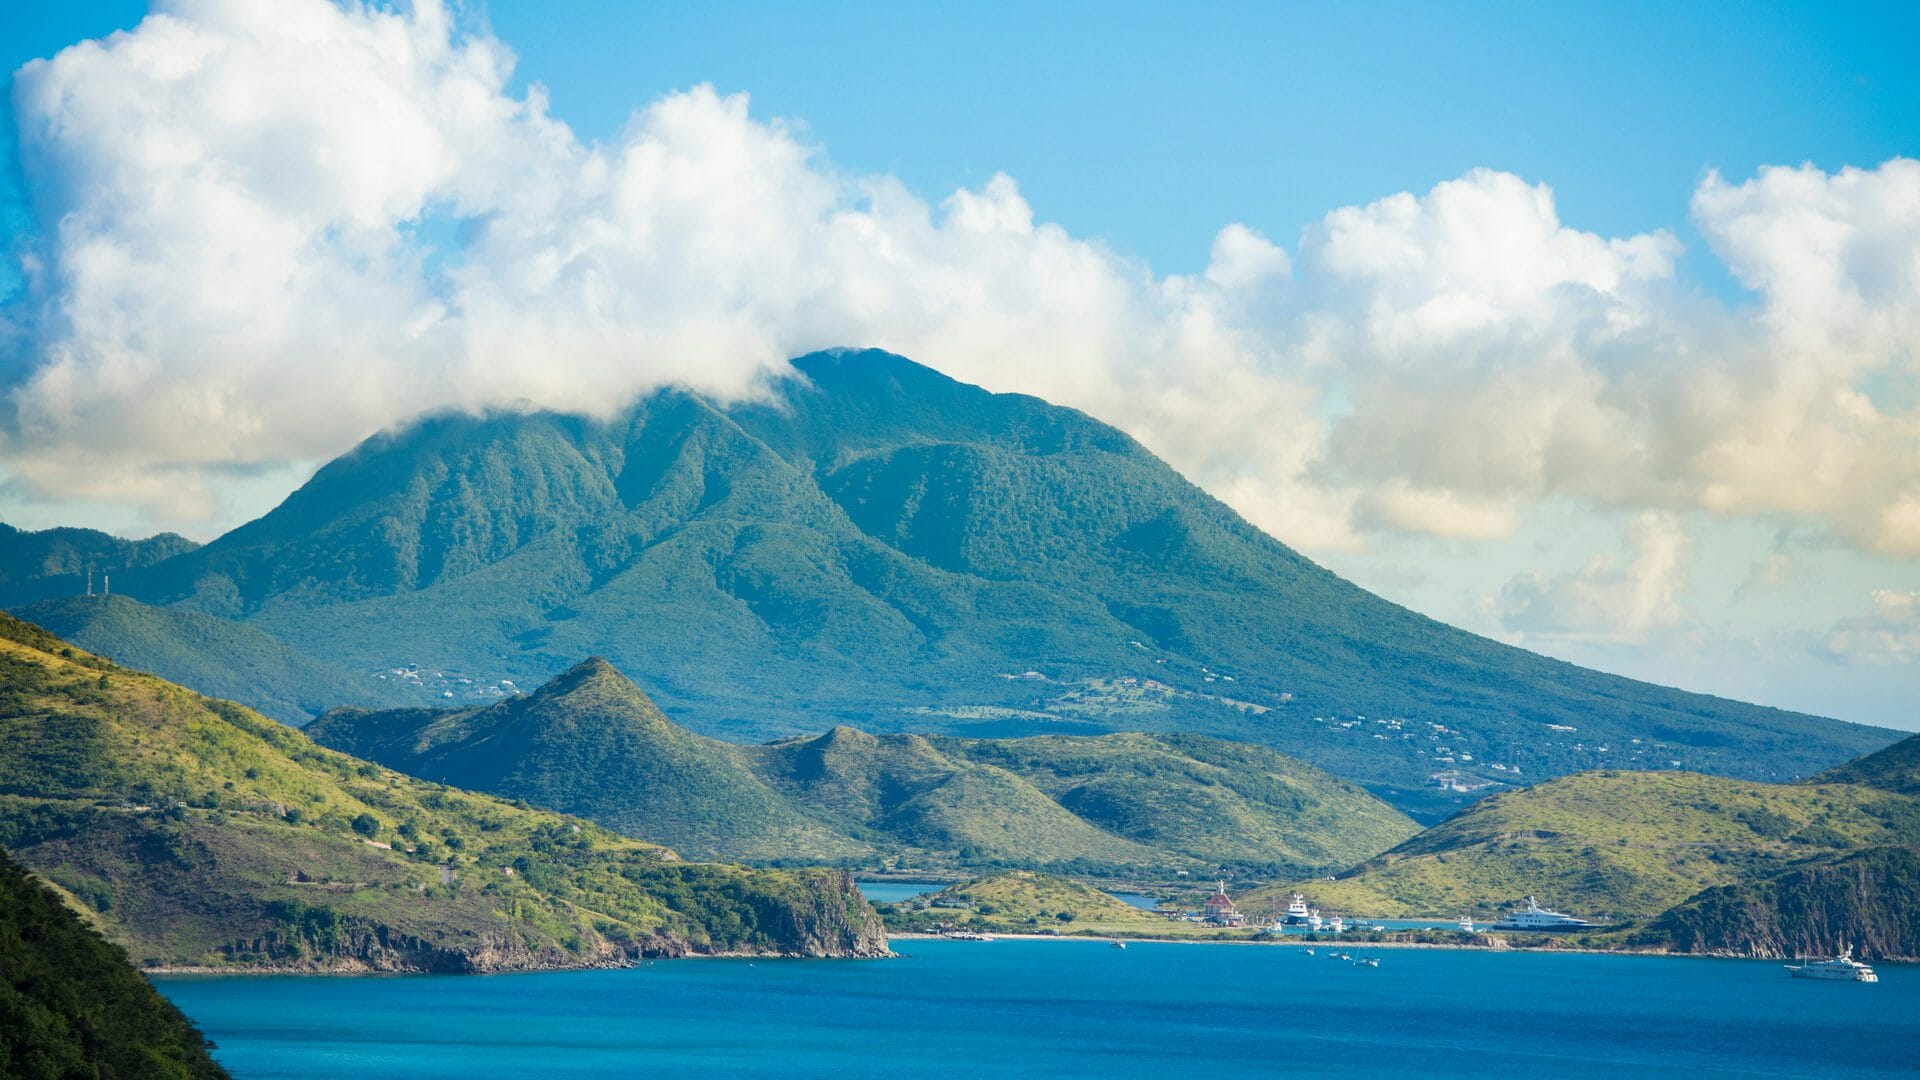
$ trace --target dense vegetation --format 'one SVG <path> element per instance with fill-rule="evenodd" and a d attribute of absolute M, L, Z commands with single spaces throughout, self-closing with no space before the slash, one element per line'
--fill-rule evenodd
<path fill-rule="evenodd" d="M 37 602 L 14 611 L 18 617 L 45 628 L 81 648 L 111 656 L 117 663 L 155 674 L 211 696 L 242 701 L 274 718 L 297 726 L 331 707 L 348 704 L 393 706 L 424 700 L 424 694 L 410 692 L 395 684 L 349 673 L 303 656 L 251 626 L 184 609 L 151 607 L 125 596 L 64 597 Z"/>
<path fill-rule="evenodd" d="M 1915 735 L 1884 749 L 1831 769 L 1813 778 L 1813 782 L 1855 784 L 1920 797 L 1920 735 Z"/>
<path fill-rule="evenodd" d="M 0 601 L 11 607 L 50 597 L 85 594 L 91 569 L 94 590 L 106 592 L 109 577 L 127 578 L 128 574 L 195 549 L 196 543 L 169 532 L 136 542 L 95 530 L 76 528 L 57 528 L 40 531 L 23 531 L 0 522 Z"/>
<path fill-rule="evenodd" d="M 1771 877 L 1807 863 L 1866 848 L 1920 844 L 1920 799 L 1846 784 L 1769 785 L 1689 773 L 1606 772 L 1577 775 L 1485 799 L 1453 818 L 1329 880 L 1272 888 L 1248 899 L 1258 904 L 1298 887 L 1327 910 L 1377 916 L 1478 914 L 1482 919 L 1530 893 L 1572 915 L 1647 918 L 1708 889 Z"/>
<path fill-rule="evenodd" d="M 37 627 L 0 615 L 0 844 L 89 909 L 107 935 L 146 966 L 229 965 L 467 970 L 620 962 L 638 955 L 692 950 L 845 954 L 885 950 L 878 920 L 844 873 L 752 869 L 683 863 L 671 851 L 570 818 L 416 780 L 318 746 L 298 732 L 232 703 L 212 700 L 66 645 Z"/>
<path fill-rule="evenodd" d="M 481 790 L 584 816 L 628 834 L 659 839 L 690 855 L 754 861 L 808 861 L 927 869 L 1011 865 L 1097 874 L 1208 872 L 1223 864 L 1271 876 L 1339 867 L 1386 848 L 1414 833 L 1413 823 L 1362 789 L 1270 749 L 1195 736 L 1115 735 L 994 740 L 870 734 L 842 726 L 819 736 L 744 747 L 699 736 L 672 723 L 632 681 L 598 658 L 582 663 L 533 693 L 482 709 L 374 711 L 344 708 L 320 717 L 307 732 L 326 745 L 429 779 Z"/>
<path fill-rule="evenodd" d="M 1628 944 L 1658 946 L 1686 952 L 1783 957 L 1829 957 L 1850 946 L 1862 959 L 1920 959 L 1920 852 L 1911 847 L 1874 847 L 1815 861 L 1771 876 L 1758 877 L 1706 890 L 1659 916 L 1646 929 L 1625 934 Z"/>
<path fill-rule="evenodd" d="M 0 851 L 0 1074 L 15 1080 L 67 1080 L 86 1076 L 109 1080 L 191 1080 L 227 1076 L 209 1055 L 210 1046 L 198 1030 L 132 967 L 124 952 L 101 938 L 51 892 Z"/>
<path fill-rule="evenodd" d="M 1350 778 L 1431 819 L 1487 790 L 1593 768 L 1686 768 L 1753 779 L 1791 780 L 1892 741 L 1892 733 L 1671 690 L 1578 668 L 1454 630 L 1367 594 L 1264 535 L 1113 428 L 1029 397 L 989 394 L 885 353 L 827 353 L 801 358 L 772 401 L 726 407 L 666 390 L 603 422 L 544 414 L 433 418 L 375 438 L 327 466 L 272 513 L 205 546 L 114 579 L 125 592 L 249 623 L 316 659 L 366 673 L 411 661 L 478 679 L 538 684 L 592 653 L 647 676 L 649 691 L 692 730 L 740 741 L 805 733 L 838 722 L 874 731 L 935 730 L 964 735 L 1194 731 L 1272 745 Z"/>

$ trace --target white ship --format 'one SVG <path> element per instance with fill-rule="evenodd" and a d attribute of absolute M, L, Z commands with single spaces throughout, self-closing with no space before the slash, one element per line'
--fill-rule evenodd
<path fill-rule="evenodd" d="M 1846 948 L 1833 960 L 1813 961 L 1800 965 L 1787 965 L 1787 969 L 1794 978 L 1818 979 L 1875 983 L 1879 981 L 1877 975 L 1869 965 L 1851 959 L 1851 948 Z"/>
<path fill-rule="evenodd" d="M 1496 930 L 1562 931 L 1596 928 L 1597 924 L 1589 921 L 1540 907 L 1532 895 L 1526 897 L 1523 903 L 1503 916 L 1492 928 Z"/>
<path fill-rule="evenodd" d="M 1344 925 L 1343 918 L 1339 916 L 1334 916 L 1329 923 L 1329 929 L 1336 934 L 1342 933 L 1345 929 Z"/>
<path fill-rule="evenodd" d="M 1462 917 L 1458 922 L 1458 926 L 1461 931 L 1468 933 L 1474 933 L 1476 929 L 1475 924 L 1471 916 L 1467 915 Z"/>
<path fill-rule="evenodd" d="M 1322 918 L 1318 910 L 1314 910 L 1309 913 L 1307 920 L 1310 931 L 1317 932 L 1321 931 L 1323 924 Z"/>
<path fill-rule="evenodd" d="M 1302 925 L 1309 922 L 1310 911 L 1303 895 L 1297 892 L 1292 894 L 1282 925 Z"/>

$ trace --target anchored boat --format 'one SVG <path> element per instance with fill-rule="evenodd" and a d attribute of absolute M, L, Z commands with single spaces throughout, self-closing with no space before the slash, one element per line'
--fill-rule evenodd
<path fill-rule="evenodd" d="M 1791 977 L 1798 978 L 1877 983 L 1879 978 L 1871 966 L 1852 959 L 1850 947 L 1842 950 L 1840 955 L 1831 960 L 1813 961 L 1799 965 L 1786 965 Z"/>
<path fill-rule="evenodd" d="M 1528 895 L 1522 904 L 1509 912 L 1493 925 L 1493 930 L 1565 931 L 1596 928 L 1598 924 L 1541 907 L 1532 895 Z"/>

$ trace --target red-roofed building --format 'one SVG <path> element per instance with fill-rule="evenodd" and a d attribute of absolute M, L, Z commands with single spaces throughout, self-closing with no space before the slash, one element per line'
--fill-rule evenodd
<path fill-rule="evenodd" d="M 1241 926 L 1246 918 L 1238 912 L 1234 902 L 1224 893 L 1224 882 L 1222 881 L 1215 892 L 1206 899 L 1204 905 L 1205 921 L 1214 925 L 1230 927 Z"/>

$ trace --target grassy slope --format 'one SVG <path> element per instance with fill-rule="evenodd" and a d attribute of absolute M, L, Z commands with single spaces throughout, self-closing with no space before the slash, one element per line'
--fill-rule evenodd
<path fill-rule="evenodd" d="M 159 1080 L 211 1080 L 228 1075 L 209 1056 L 209 1045 L 194 1025 L 135 971 L 123 951 L 104 940 L 48 889 L 0 851 L 0 1074 L 19 1080 L 61 1080 L 70 1076 L 149 1077 Z"/>
<path fill-rule="evenodd" d="M 418 699 L 399 686 L 354 675 L 297 653 L 254 627 L 183 609 L 153 607 L 124 596 L 64 597 L 37 602 L 15 611 L 16 616 L 44 627 L 75 645 L 214 697 L 239 701 L 286 723 L 301 724 L 329 708 L 346 704 L 394 706 Z"/>
<path fill-rule="evenodd" d="M 929 898 L 965 905 L 964 914 L 952 908 L 935 907 L 927 910 L 926 917 L 936 921 L 957 920 L 964 923 L 978 922 L 1012 931 L 1046 929 L 1077 933 L 1165 934 L 1178 925 L 1069 878 L 1018 870 L 1002 872 L 952 886 Z"/>
<path fill-rule="evenodd" d="M 1884 749 L 1831 769 L 1813 778 L 1814 782 L 1855 784 L 1920 797 L 1920 735 L 1915 735 Z"/>
<path fill-rule="evenodd" d="M 439 417 L 375 439 L 325 468 L 270 515 L 128 581 L 143 596 L 248 620 L 315 657 L 366 668 L 404 659 L 534 686 L 591 653 L 649 674 L 648 690 L 693 730 L 744 740 L 813 731 L 829 721 L 885 732 L 937 726 L 956 735 L 1115 730 L 1195 731 L 1275 745 L 1431 814 L 1453 799 L 1427 780 L 1438 769 L 1512 765 L 1528 781 L 1596 767 L 1685 768 L 1770 780 L 1789 780 L 1887 743 L 1891 733 L 1632 682 L 1540 657 L 1446 627 L 1363 592 L 1261 533 L 1110 426 L 1027 397 L 985 394 L 894 356 L 868 353 L 806 356 L 774 405 L 720 406 L 665 391 L 606 424 L 555 416 Z M 1153 695 L 1105 693 L 1124 677 L 1166 685 Z M 1004 679 L 1035 667 L 1050 681 Z"/>
<path fill-rule="evenodd" d="M 345 711 L 329 714 L 309 730 L 318 741 L 440 782 L 517 797 L 584 816 L 630 835 L 657 837 L 693 857 L 762 861 L 858 859 L 872 849 L 808 818 L 760 781 L 740 759 L 739 748 L 695 735 L 672 724 L 634 684 L 597 657 L 579 665 L 528 695 L 485 708 L 433 713 L 407 711 L 394 715 Z"/>
<path fill-rule="evenodd" d="M 1911 847 L 1872 847 L 1821 860 L 1769 877 L 1743 881 L 1706 890 L 1658 916 L 1644 929 L 1622 935 L 1628 943 L 1664 946 L 1679 951 L 1781 957 L 1831 956 L 1850 946 L 1864 959 L 1920 959 L 1920 852 Z"/>
<path fill-rule="evenodd" d="M 1203 738 L 1134 735 L 996 740 L 869 734 L 845 726 L 815 737 L 742 747 L 701 737 L 672 724 L 638 688 L 601 660 L 591 660 L 525 697 L 480 710 L 336 711 L 315 722 L 309 733 L 326 744 L 427 778 L 472 787 L 579 814 L 632 834 L 661 838 L 688 852 L 751 860 L 796 859 L 925 867 L 1016 865 L 1103 873 L 1209 868 L 1224 863 L 1287 872 L 1339 866 L 1383 849 L 1413 833 L 1412 823 L 1363 790 L 1269 749 Z"/>
<path fill-rule="evenodd" d="M 0 615 L 0 839 L 22 862 L 92 907 L 110 937 L 147 964 L 292 963 L 326 967 L 359 965 L 466 969 L 598 962 L 640 950 L 844 951 L 873 946 L 878 924 L 842 874 L 756 870 L 682 863 L 662 849 L 576 820 L 413 779 L 317 746 L 301 734 L 232 703 L 213 700 L 68 647 L 37 628 Z M 364 831 L 395 849 L 366 844 Z"/>
<path fill-rule="evenodd" d="M 1856 848 L 1920 840 L 1920 804 L 1905 796 L 1847 785 L 1767 785 L 1687 773 L 1598 772 L 1573 776 L 1483 800 L 1461 814 L 1340 875 L 1338 881 L 1314 881 L 1264 891 L 1247 903 L 1266 903 L 1297 886 L 1327 910 L 1378 916 L 1484 914 L 1529 893 L 1573 915 L 1651 916 L 1705 889 L 1779 872 L 1799 863 Z"/>

